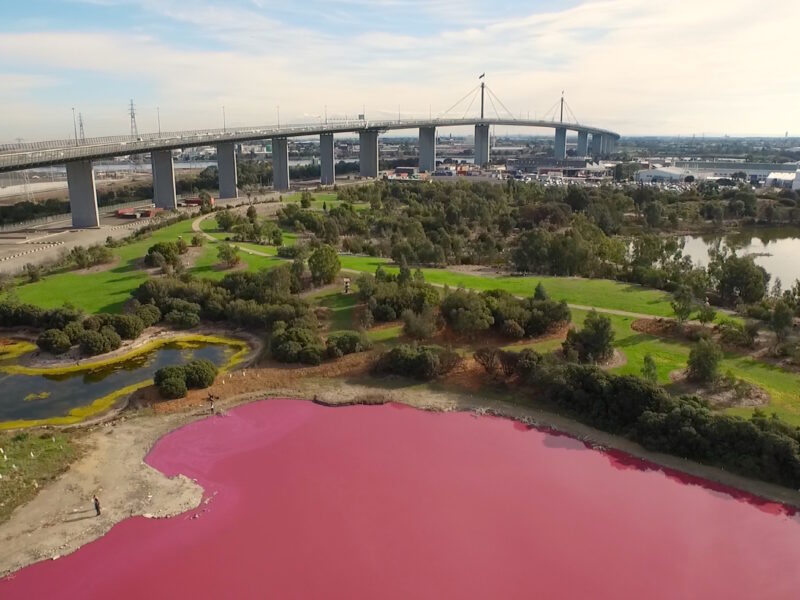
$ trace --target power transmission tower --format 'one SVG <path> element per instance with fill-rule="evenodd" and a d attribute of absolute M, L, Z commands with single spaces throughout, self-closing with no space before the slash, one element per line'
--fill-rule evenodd
<path fill-rule="evenodd" d="M 78 116 L 79 134 L 79 138 L 81 142 L 85 142 L 85 137 L 84 122 L 82 118 L 82 113 L 79 113 Z"/>
<path fill-rule="evenodd" d="M 135 105 L 133 99 L 131 99 L 130 102 L 129 112 L 131 121 L 131 135 L 134 139 L 138 139 L 139 135 L 138 134 L 138 129 L 136 121 Z"/>

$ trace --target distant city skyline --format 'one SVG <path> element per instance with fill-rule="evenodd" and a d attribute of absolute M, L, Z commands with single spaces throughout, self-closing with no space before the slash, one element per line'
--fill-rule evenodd
<path fill-rule="evenodd" d="M 514 115 L 542 119 L 563 91 L 578 120 L 628 135 L 737 136 L 800 136 L 800 82 L 797 77 L 796 24 L 800 22 L 800 3 L 788 0 L 745 0 L 655 3 L 647 0 L 566 1 L 555 4 L 541 1 L 366 0 L 312 1 L 289 4 L 273 0 L 31 0 L 0 5 L 0 141 L 72 137 L 72 107 L 82 113 L 87 137 L 129 132 L 128 101 L 135 99 L 139 132 L 157 131 L 157 108 L 163 130 L 223 127 L 223 106 L 228 127 L 276 123 L 279 106 L 281 123 L 313 122 L 366 112 L 367 119 L 420 118 L 442 113 L 471 88 L 484 71 L 489 85 Z"/>

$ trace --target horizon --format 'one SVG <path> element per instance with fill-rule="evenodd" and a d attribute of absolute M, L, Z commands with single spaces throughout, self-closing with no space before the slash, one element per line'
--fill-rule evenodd
<path fill-rule="evenodd" d="M 6 86 L 0 91 L 0 109 L 7 116 L 0 141 L 59 139 L 73 137 L 72 107 L 83 116 L 87 138 L 129 133 L 128 102 L 135 100 L 139 132 L 157 132 L 159 112 L 162 131 L 222 128 L 224 111 L 228 128 L 277 123 L 306 123 L 365 112 L 368 119 L 419 118 L 442 113 L 475 84 L 483 71 L 489 86 L 513 115 L 542 119 L 563 92 L 578 121 L 615 131 L 626 137 L 743 138 L 792 139 L 800 134 L 800 87 L 779 57 L 793 56 L 793 23 L 800 22 L 800 4 L 782 0 L 763 5 L 748 1 L 693 3 L 682 0 L 658 7 L 642 0 L 568 1 L 555 10 L 538 0 L 522 8 L 508 0 L 487 6 L 474 2 L 400 0 L 319 2 L 287 7 L 270 0 L 199 0 L 191 5 L 175 0 L 34 0 L 0 8 L 0 73 Z M 442 136 L 461 129 L 441 128 Z M 465 114 L 470 117 L 478 112 L 474 105 Z"/>

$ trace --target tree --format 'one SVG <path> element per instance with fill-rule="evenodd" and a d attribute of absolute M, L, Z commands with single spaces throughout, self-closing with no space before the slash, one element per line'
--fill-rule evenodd
<path fill-rule="evenodd" d="M 442 316 L 453 331 L 471 338 L 481 332 L 488 330 L 494 324 L 494 319 L 485 299 L 481 296 L 471 291 L 460 289 L 447 295 L 442 302 L 441 307 Z"/>
<path fill-rule="evenodd" d="M 793 311 L 789 305 L 783 300 L 778 300 L 775 304 L 771 316 L 770 325 L 779 341 L 784 341 L 793 323 L 794 317 Z"/>
<path fill-rule="evenodd" d="M 42 268 L 39 266 L 32 263 L 28 263 L 24 265 L 23 270 L 29 282 L 32 283 L 38 282 L 42 276 Z"/>
<path fill-rule="evenodd" d="M 179 377 L 169 377 L 171 378 L 162 379 L 157 385 L 160 395 L 166 399 L 177 399 L 185 397 L 187 395 L 188 391 L 185 380 Z"/>
<path fill-rule="evenodd" d="M 658 227 L 661 224 L 662 210 L 661 204 L 656 200 L 647 203 L 644 210 L 646 223 L 649 227 L 654 228 Z"/>
<path fill-rule="evenodd" d="M 238 248 L 230 244 L 223 243 L 218 246 L 218 257 L 223 264 L 228 268 L 231 268 L 237 265 L 241 261 Z"/>
<path fill-rule="evenodd" d="M 700 308 L 697 317 L 701 324 L 706 325 L 713 322 L 716 317 L 716 310 L 706 301 Z"/>
<path fill-rule="evenodd" d="M 304 190 L 301 194 L 300 200 L 300 204 L 302 208 L 307 209 L 311 207 L 312 200 L 313 196 L 310 192 Z"/>
<path fill-rule="evenodd" d="M 571 330 L 567 333 L 567 338 L 563 344 L 564 355 L 574 354 L 582 362 L 595 362 L 605 360 L 613 354 L 613 343 L 615 336 L 610 317 L 600 314 L 593 309 L 585 319 L 583 329 L 579 331 Z"/>
<path fill-rule="evenodd" d="M 200 234 L 196 234 L 192 236 L 191 242 L 192 246 L 196 247 L 200 247 L 204 245 L 205 241 L 204 235 Z"/>
<path fill-rule="evenodd" d="M 333 282 L 341 267 L 341 262 L 334 248 L 328 245 L 323 244 L 312 253 L 308 260 L 308 264 L 311 274 L 313 282 L 317 285 L 328 284 Z"/>
<path fill-rule="evenodd" d="M 488 374 L 494 376 L 497 372 L 499 365 L 498 349 L 491 347 L 484 347 L 478 349 L 473 356 L 476 361 L 483 367 Z"/>
<path fill-rule="evenodd" d="M 722 352 L 716 343 L 710 339 L 701 339 L 698 343 L 694 345 L 690 351 L 688 362 L 687 375 L 691 380 L 703 383 L 708 383 L 714 381 L 717 376 L 719 364 L 722 358 Z"/>
<path fill-rule="evenodd" d="M 734 304 L 739 301 L 749 304 L 759 302 L 764 296 L 767 290 L 768 276 L 763 268 L 755 264 L 752 257 L 738 257 L 734 255 L 720 260 L 714 265 L 710 265 L 710 267 L 719 269 L 717 290 L 720 297 L 728 304 Z"/>
<path fill-rule="evenodd" d="M 199 359 L 188 362 L 183 368 L 184 378 L 187 387 L 191 389 L 202 389 L 210 387 L 213 383 L 217 375 L 217 368 L 211 360 L 203 359 Z"/>
<path fill-rule="evenodd" d="M 656 383 L 658 375 L 657 371 L 657 367 L 655 361 L 649 353 L 645 355 L 643 362 L 643 366 L 641 372 L 642 378 L 652 383 Z"/>
<path fill-rule="evenodd" d="M 549 296 L 541 282 L 539 282 L 536 286 L 533 296 L 534 300 L 548 300 Z"/>
<path fill-rule="evenodd" d="M 690 316 L 693 308 L 693 300 L 691 290 L 685 286 L 681 286 L 676 292 L 671 304 L 677 320 L 679 324 L 683 324 Z"/>
<path fill-rule="evenodd" d="M 251 205 L 247 208 L 246 214 L 247 218 L 250 222 L 255 224 L 257 221 L 257 210 L 255 206 Z"/>

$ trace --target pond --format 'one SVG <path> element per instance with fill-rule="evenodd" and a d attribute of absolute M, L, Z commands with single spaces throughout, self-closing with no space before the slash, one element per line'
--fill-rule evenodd
<path fill-rule="evenodd" d="M 60 369 L 32 369 L 27 372 L 19 372 L 18 359 L 0 360 L 0 429 L 43 424 L 65 424 L 74 423 L 108 409 L 119 399 L 150 381 L 157 370 L 168 365 L 183 364 L 194 359 L 208 359 L 220 367 L 228 364 L 242 347 L 237 344 L 204 342 L 190 337 L 170 342 L 166 339 L 162 345 L 128 358 L 123 357 L 97 367 L 75 365 Z"/>
<path fill-rule="evenodd" d="M 724 235 L 685 236 L 684 254 L 690 256 L 695 263 L 705 266 L 709 263 L 708 249 L 721 240 L 724 246 L 736 251 L 739 256 L 754 255 L 754 261 L 771 275 L 770 287 L 778 277 L 784 289 L 789 289 L 796 279 L 800 279 L 800 228 L 792 227 L 748 228 L 736 233 Z"/>
<path fill-rule="evenodd" d="M 0 596 L 5 600 L 39 598 L 126 599 L 197 598 L 586 598 L 601 599 L 746 598 L 795 599 L 800 585 L 800 521 L 791 509 L 616 453 L 596 450 L 574 439 L 538 430 L 505 419 L 462 413 L 430 413 L 399 405 L 326 407 L 302 400 L 277 399 L 253 403 L 188 425 L 163 437 L 145 460 L 170 478 L 180 473 L 202 484 L 207 499 L 197 508 L 169 519 L 126 518 L 105 536 L 67 556 L 34 564 L 0 583 Z"/>

